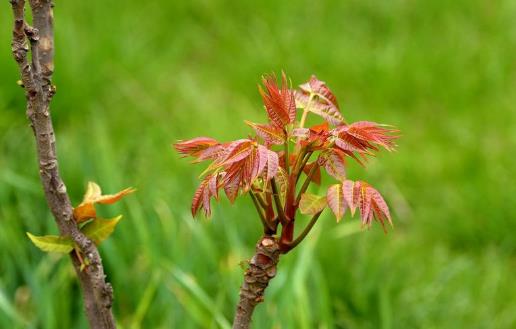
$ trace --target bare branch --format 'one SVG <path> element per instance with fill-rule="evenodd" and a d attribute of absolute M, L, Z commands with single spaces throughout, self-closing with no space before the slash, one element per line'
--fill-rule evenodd
<path fill-rule="evenodd" d="M 13 55 L 19 67 L 23 86 L 26 92 L 27 106 L 27 115 L 31 123 L 35 138 L 39 171 L 47 202 L 62 236 L 70 236 L 79 247 L 84 256 L 88 258 L 89 264 L 86 270 L 81 271 L 81 262 L 76 253 L 69 253 L 83 290 L 86 312 L 91 328 L 96 329 L 115 329 L 115 322 L 111 311 L 112 301 L 112 286 L 105 281 L 105 275 L 100 256 L 95 244 L 80 231 L 73 217 L 73 209 L 64 183 L 60 177 L 55 145 L 55 137 L 49 109 L 49 104 L 55 90 L 51 83 L 53 68 L 53 5 L 50 0 L 30 0 L 34 27 L 29 26 L 26 22 L 24 16 L 25 0 L 11 0 L 14 18 L 12 49 Z M 32 64 L 28 62 L 27 55 L 29 50 L 27 41 L 31 42 Z"/>

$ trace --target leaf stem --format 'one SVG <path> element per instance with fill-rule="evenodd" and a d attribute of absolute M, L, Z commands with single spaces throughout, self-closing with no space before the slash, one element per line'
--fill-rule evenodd
<path fill-rule="evenodd" d="M 288 250 L 290 250 L 294 248 L 301 242 L 302 242 L 311 230 L 317 221 L 321 214 L 324 209 L 323 209 L 312 217 L 310 221 L 298 237 L 294 240 L 288 245 Z"/>
<path fill-rule="evenodd" d="M 319 164 L 316 162 L 313 167 L 312 167 L 303 184 L 296 199 L 296 206 L 299 204 L 302 194 L 305 193 L 310 183 L 312 178 L 316 171 L 319 167 Z"/>
<path fill-rule="evenodd" d="M 266 209 L 268 205 L 265 201 L 260 195 L 253 192 L 253 196 L 257 199 L 257 201 L 263 209 Z"/>
<path fill-rule="evenodd" d="M 303 110 L 303 113 L 301 118 L 300 125 L 299 127 L 302 128 L 304 127 L 307 116 L 310 111 L 309 110 L 311 104 L 312 98 L 313 100 L 314 95 L 315 94 L 311 93 L 308 101 L 306 106 Z"/>
<path fill-rule="evenodd" d="M 288 142 L 289 144 L 289 139 L 288 132 L 285 130 L 286 139 L 284 143 L 284 153 L 285 165 L 285 169 L 287 173 L 287 176 L 290 172 L 290 167 L 289 162 L 290 164 L 289 153 L 289 147 Z"/>
<path fill-rule="evenodd" d="M 304 149 L 299 150 L 298 155 L 296 158 L 295 164 L 294 165 L 293 174 L 296 175 L 298 174 L 300 167 L 300 166 L 302 163 L 306 154 L 306 148 L 302 148 Z"/>
<path fill-rule="evenodd" d="M 313 152 L 314 151 L 311 151 L 306 153 L 304 158 L 301 164 L 297 173 L 296 180 L 296 185 L 301 175 L 301 171 L 302 173 L 303 169 L 306 165 L 309 159 Z"/>
<path fill-rule="evenodd" d="M 273 179 L 272 177 L 271 183 L 273 194 L 274 199 L 276 206 L 279 218 L 280 221 L 282 225 L 286 223 L 286 219 L 284 211 L 279 196 L 277 184 L 274 177 Z"/>
<path fill-rule="evenodd" d="M 254 192 L 250 191 L 249 195 L 250 195 L 254 205 L 259 215 L 261 221 L 264 228 L 264 233 L 268 233 L 269 231 L 273 231 L 273 229 L 270 225 L 265 216 Z"/>

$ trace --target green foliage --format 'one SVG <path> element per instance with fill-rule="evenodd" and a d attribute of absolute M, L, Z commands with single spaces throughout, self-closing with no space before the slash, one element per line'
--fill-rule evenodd
<path fill-rule="evenodd" d="M 117 216 L 117 217 L 110 219 L 97 218 L 92 220 L 84 225 L 81 229 L 86 236 L 93 240 L 95 244 L 99 244 L 103 241 L 107 239 L 113 232 L 116 226 L 121 219 L 122 215 Z"/>
<path fill-rule="evenodd" d="M 360 223 L 344 220 L 336 226 L 333 215 L 325 210 L 311 238 L 280 263 L 280 270 L 268 289 L 266 303 L 258 307 L 254 323 L 257 328 L 275 328 L 275 319 L 282 318 L 282 329 L 343 328 L 485 328 L 510 329 L 516 327 L 516 283 L 514 277 L 516 214 L 516 159 L 510 151 L 516 149 L 515 81 L 516 9 L 515 1 L 311 1 L 293 6 L 290 1 L 189 1 L 56 1 L 56 93 L 53 108 L 61 169 L 75 205 L 81 201 L 86 180 L 97 180 L 107 192 L 131 184 L 139 187 L 139 197 L 98 211 L 109 217 L 124 213 L 124 222 L 113 237 L 99 245 L 109 278 L 115 288 L 115 315 L 123 328 L 218 328 L 232 316 L 242 274 L 239 262 L 251 256 L 259 227 L 250 200 L 232 205 L 225 201 L 214 207 L 213 221 L 193 221 L 187 208 L 198 181 L 190 166 L 172 153 L 167 142 L 203 134 L 230 141 L 251 131 L 242 121 L 262 122 L 263 114 L 255 87 L 262 72 L 285 68 L 296 82 L 315 72 L 333 87 L 350 122 L 363 118 L 395 124 L 403 133 L 397 155 L 384 153 L 365 170 L 351 166 L 347 176 L 366 174 L 365 181 L 377 182 L 390 205 L 396 227 L 385 237 L 380 227 L 360 235 Z M 0 324 L 8 328 L 87 329 L 76 279 L 68 259 L 42 253 L 28 242 L 25 231 L 57 234 L 40 187 L 32 135 L 25 118 L 22 90 L 15 84 L 19 74 L 9 52 L 11 19 L 7 1 L 0 10 L 0 120 Z M 325 195 L 315 186 L 310 193 Z"/>
<path fill-rule="evenodd" d="M 107 239 L 113 232 L 116 226 L 122 217 L 122 214 L 116 217 L 111 219 L 95 218 L 85 224 L 81 227 L 81 231 L 97 245 Z M 74 247 L 74 244 L 71 238 L 53 235 L 39 236 L 35 236 L 32 234 L 27 232 L 26 234 L 34 244 L 36 246 L 43 251 L 47 252 L 68 253 L 72 251 Z"/>
<path fill-rule="evenodd" d="M 306 214 L 313 215 L 321 211 L 325 208 L 327 202 L 326 197 L 319 196 L 309 193 L 304 193 L 301 197 L 299 207 L 299 209 L 302 214 Z"/>
<path fill-rule="evenodd" d="M 35 236 L 27 232 L 27 235 L 34 244 L 36 246 L 43 251 L 48 252 L 64 253 L 68 253 L 72 251 L 74 247 L 73 241 L 68 237 L 64 237 L 52 235 L 40 236 Z"/>

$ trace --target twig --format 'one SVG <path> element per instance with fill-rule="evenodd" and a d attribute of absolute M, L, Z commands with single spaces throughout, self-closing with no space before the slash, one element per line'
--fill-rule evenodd
<path fill-rule="evenodd" d="M 263 209 L 266 209 L 268 205 L 267 203 L 260 194 L 254 193 L 253 193 L 257 200 L 257 201 Z"/>
<path fill-rule="evenodd" d="M 297 183 L 298 182 L 304 167 L 306 166 L 307 162 L 308 162 L 311 155 L 312 155 L 313 151 L 308 151 L 310 152 L 305 153 L 304 157 L 297 173 L 296 174 L 296 185 Z"/>
<path fill-rule="evenodd" d="M 258 201 L 254 192 L 250 191 L 249 195 L 250 195 L 254 205 L 259 215 L 261 221 L 264 228 L 264 233 L 269 234 L 267 233 L 271 233 L 275 230 L 271 226 L 267 220 L 261 207 Z"/>
<path fill-rule="evenodd" d="M 271 184 L 273 193 L 273 197 L 275 202 L 278 215 L 280 222 L 282 225 L 287 222 L 284 211 L 279 195 L 277 184 L 274 177 L 273 179 L 272 177 Z"/>
<path fill-rule="evenodd" d="M 320 216 L 322 212 L 322 209 L 321 211 L 315 214 L 302 232 L 297 238 L 288 245 L 288 250 L 290 250 L 294 248 L 300 243 L 301 243 L 311 230 L 317 221 Z"/>
<path fill-rule="evenodd" d="M 24 16 L 25 0 L 11 0 L 14 19 L 12 46 L 12 53 L 19 67 L 23 86 L 26 92 L 27 106 L 27 115 L 35 136 L 38 163 L 40 176 L 47 202 L 62 236 L 70 236 L 89 262 L 88 271 L 81 271 L 81 261 L 75 253 L 71 252 L 70 256 L 82 287 L 87 317 L 92 329 L 112 329 L 116 327 L 111 309 L 113 297 L 111 285 L 105 281 L 105 275 L 100 256 L 95 244 L 80 231 L 73 217 L 73 210 L 65 185 L 60 176 L 56 151 L 54 131 L 49 110 L 49 104 L 56 90 L 51 83 L 54 65 L 53 60 L 53 5 L 50 0 L 29 0 L 34 27 L 30 27 L 26 22 Z M 32 54 L 32 64 L 26 59 L 29 49 L 26 41 L 30 42 Z"/>
<path fill-rule="evenodd" d="M 284 143 L 284 152 L 285 166 L 285 170 L 287 174 L 287 176 L 290 172 L 290 168 L 289 149 L 289 136 L 287 131 L 285 129 L 284 131 L 286 138 L 286 139 Z"/>
<path fill-rule="evenodd" d="M 306 106 L 303 111 L 303 112 L 299 126 L 301 128 L 303 128 L 306 120 L 307 114 L 308 114 L 310 110 L 309 110 L 312 100 L 314 96 L 314 95 L 312 92 L 309 97 L 309 99 Z"/>
<path fill-rule="evenodd" d="M 312 178 L 316 171 L 319 167 L 318 163 L 316 162 L 311 169 L 300 190 L 296 199 L 296 200 L 295 204 L 298 205 L 300 201 L 302 194 L 305 193 L 312 179 Z"/>

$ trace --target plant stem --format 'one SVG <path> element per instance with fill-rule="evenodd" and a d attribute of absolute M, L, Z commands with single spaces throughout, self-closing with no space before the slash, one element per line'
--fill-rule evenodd
<path fill-rule="evenodd" d="M 24 17 L 25 0 L 11 0 L 14 18 L 12 49 L 13 55 L 19 67 L 23 87 L 26 91 L 27 109 L 26 113 L 31 125 L 35 138 L 40 177 L 48 205 L 54 217 L 61 235 L 71 237 L 74 242 L 89 262 L 88 270 L 81 271 L 82 262 L 75 252 L 69 254 L 82 289 L 87 318 L 92 329 L 112 329 L 116 327 L 112 312 L 113 291 L 111 285 L 105 281 L 105 273 L 99 253 L 94 243 L 80 231 L 73 217 L 73 209 L 64 183 L 60 176 L 56 150 L 56 144 L 49 106 L 56 89 L 51 82 L 54 66 L 53 57 L 54 53 L 53 12 L 53 3 L 49 0 L 29 0 L 34 27 L 28 25 Z M 28 51 L 27 40 L 31 46 L 32 64 L 27 60 Z"/>
<path fill-rule="evenodd" d="M 304 149 L 299 150 L 296 159 L 292 173 L 295 175 L 297 175 L 302 167 L 301 166 L 303 162 L 304 158 L 307 152 L 305 147 Z"/>
<path fill-rule="evenodd" d="M 266 209 L 268 205 L 267 204 L 265 200 L 260 195 L 256 193 L 253 193 L 254 197 L 258 200 L 257 201 L 262 208 L 265 209 Z"/>
<path fill-rule="evenodd" d="M 278 188 L 276 183 L 275 178 L 272 178 L 271 183 L 272 190 L 273 192 L 273 196 L 280 221 L 282 224 L 286 223 L 286 219 L 283 207 L 280 200 L 279 195 Z"/>
<path fill-rule="evenodd" d="M 307 162 L 308 162 L 311 155 L 312 155 L 313 151 L 310 151 L 306 153 L 300 166 L 296 176 L 296 180 L 295 182 L 297 185 L 297 181 L 298 182 L 304 167 L 306 166 Z"/>
<path fill-rule="evenodd" d="M 259 215 L 261 221 L 264 228 L 264 233 L 273 233 L 274 230 L 269 223 L 266 218 L 263 211 L 258 202 L 255 194 L 251 191 L 250 191 L 249 195 L 250 195 L 254 205 Z"/>
<path fill-rule="evenodd" d="M 311 169 L 301 188 L 297 197 L 296 200 L 295 204 L 298 205 L 300 201 L 302 194 L 305 193 L 310 183 L 312 178 L 319 166 L 316 162 Z"/>
<path fill-rule="evenodd" d="M 302 128 L 304 127 L 307 116 L 309 112 L 309 107 L 310 109 L 311 102 L 314 96 L 315 95 L 311 93 L 308 101 L 306 106 L 303 110 L 303 113 L 301 118 L 299 127 Z"/>
<path fill-rule="evenodd" d="M 305 120 L 306 122 L 307 114 L 310 112 L 305 108 L 303 111 L 302 116 L 300 122 L 300 128 L 304 128 Z"/>
<path fill-rule="evenodd" d="M 289 250 L 294 249 L 299 243 L 303 241 L 305 237 L 306 237 L 316 223 L 322 212 L 322 209 L 321 211 L 315 214 L 302 232 L 296 239 L 289 244 L 288 249 Z"/>
<path fill-rule="evenodd" d="M 263 236 L 258 242 L 256 246 L 256 250 L 255 254 L 249 262 L 249 266 L 244 275 L 244 281 L 240 289 L 240 299 L 236 309 L 233 325 L 233 329 L 249 329 L 253 312 L 257 304 L 264 301 L 264 293 L 271 279 L 275 277 L 280 254 L 278 242 L 274 237 L 268 236 Z"/>
<path fill-rule="evenodd" d="M 286 139 L 284 145 L 284 154 L 285 164 L 285 168 L 287 175 L 290 173 L 290 167 L 289 162 L 290 164 L 289 153 L 289 138 L 288 133 L 285 129 L 285 133 Z"/>

